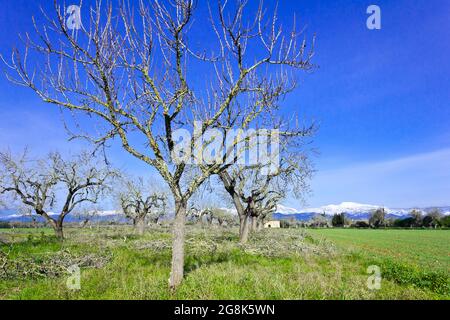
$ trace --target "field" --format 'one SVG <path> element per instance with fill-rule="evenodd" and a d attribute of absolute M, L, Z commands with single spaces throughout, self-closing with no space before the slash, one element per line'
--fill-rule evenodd
<path fill-rule="evenodd" d="M 4 243 L 0 250 L 0 299 L 449 299 L 449 255 L 450 231 L 430 230 L 355 230 L 345 229 L 315 230 L 293 229 L 265 230 L 251 238 L 246 246 L 238 245 L 237 230 L 195 226 L 189 226 L 186 245 L 185 281 L 175 293 L 167 289 L 170 270 L 170 250 L 171 234 L 168 227 L 150 227 L 144 236 L 137 236 L 130 227 L 119 227 L 67 228 L 65 242 L 61 243 L 54 239 L 50 229 L 0 229 L 0 238 Z M 370 290 L 367 286 L 367 268 L 370 264 L 381 267 L 382 283 L 380 290 Z M 66 283 L 68 278 L 67 267 L 76 264 L 81 267 L 81 290 L 68 290 Z"/>
<path fill-rule="evenodd" d="M 341 247 L 364 254 L 369 258 L 373 256 L 394 259 L 398 262 L 413 266 L 425 270 L 440 271 L 450 273 L 450 230 L 394 230 L 390 229 L 382 230 L 334 229 L 316 229 L 309 231 L 315 236 L 323 237 L 332 241 Z"/>

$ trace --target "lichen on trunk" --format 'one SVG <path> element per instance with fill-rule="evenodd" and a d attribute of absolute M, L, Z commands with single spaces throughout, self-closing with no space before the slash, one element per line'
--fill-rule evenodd
<path fill-rule="evenodd" d="M 184 255 L 185 233 L 185 222 L 187 210 L 187 202 L 184 200 L 177 200 L 175 204 L 175 216 L 173 226 L 173 235 L 171 272 L 169 282 L 170 288 L 173 290 L 177 288 L 181 283 L 183 279 L 184 273 Z"/>

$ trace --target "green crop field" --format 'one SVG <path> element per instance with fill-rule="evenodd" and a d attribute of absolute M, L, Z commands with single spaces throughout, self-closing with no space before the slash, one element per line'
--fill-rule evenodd
<path fill-rule="evenodd" d="M 189 226 L 186 243 L 185 280 L 175 293 L 169 290 L 171 232 L 167 227 L 150 227 L 143 236 L 137 236 L 130 227 L 66 228 L 67 239 L 63 243 L 57 242 L 49 229 L 28 229 L 0 230 L 0 299 L 449 299 L 449 231 L 419 230 L 361 230 L 339 229 L 315 230 L 293 229 L 278 229 L 265 230 L 253 236 L 245 246 L 239 244 L 236 229 Z M 382 281 L 381 290 L 370 290 L 367 286 L 368 275 L 367 268 L 371 265 L 377 265 L 381 268 Z M 75 264 L 81 268 L 80 290 L 70 290 L 67 286 L 67 280 L 71 278 L 66 269 Z"/>
<path fill-rule="evenodd" d="M 399 262 L 414 265 L 421 268 L 430 270 L 450 272 L 450 230 L 398 230 L 388 229 L 384 230 L 380 229 L 376 230 L 356 229 L 316 229 L 308 231 L 315 236 L 323 237 L 332 241 L 342 248 L 350 249 L 363 254 L 367 256 L 391 258 Z"/>

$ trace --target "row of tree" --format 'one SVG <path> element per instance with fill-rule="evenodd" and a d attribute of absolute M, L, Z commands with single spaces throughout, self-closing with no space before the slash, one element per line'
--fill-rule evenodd
<path fill-rule="evenodd" d="M 435 228 L 442 227 L 446 228 L 450 227 L 450 216 L 443 215 L 441 211 L 435 209 L 425 214 L 418 210 L 412 210 L 408 217 L 395 219 L 390 218 L 386 218 L 386 214 L 384 209 L 380 208 L 371 213 L 368 221 L 353 221 L 347 217 L 345 213 L 337 213 L 332 216 L 331 220 L 326 217 L 325 214 L 315 216 L 308 221 L 298 221 L 294 219 L 281 221 L 281 228 L 311 227 L 321 228 L 334 227 L 371 228 L 384 228 L 388 227 L 409 228 Z"/>
<path fill-rule="evenodd" d="M 392 219 L 386 219 L 385 209 L 377 209 L 371 216 L 369 220 L 370 226 L 375 228 L 384 227 L 418 228 L 423 227 L 427 228 L 448 227 L 449 216 L 444 216 L 440 210 L 436 209 L 426 213 L 415 209 L 410 212 L 408 218 Z"/>
<path fill-rule="evenodd" d="M 385 209 L 381 208 L 373 211 L 371 214 L 368 222 L 360 221 L 353 223 L 346 217 L 345 213 L 335 214 L 331 221 L 332 226 L 337 227 L 351 226 L 356 227 L 369 227 L 374 228 L 389 227 L 412 228 L 418 228 L 423 227 L 427 228 L 448 227 L 450 219 L 449 216 L 444 216 L 437 208 L 425 214 L 420 211 L 415 209 L 410 212 L 408 217 L 395 219 L 389 218 L 386 217 Z"/>

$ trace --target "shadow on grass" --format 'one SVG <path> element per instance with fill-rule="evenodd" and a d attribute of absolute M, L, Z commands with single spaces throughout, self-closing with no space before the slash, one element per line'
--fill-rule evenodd
<path fill-rule="evenodd" d="M 189 255 L 185 258 L 185 265 L 184 269 L 187 274 L 194 271 L 199 268 L 228 262 L 232 262 L 237 265 L 247 265 L 256 264 L 260 262 L 260 257 L 252 255 L 247 254 L 241 250 L 235 249 L 230 251 L 218 252 L 205 254 Z"/>

